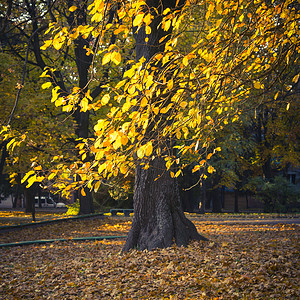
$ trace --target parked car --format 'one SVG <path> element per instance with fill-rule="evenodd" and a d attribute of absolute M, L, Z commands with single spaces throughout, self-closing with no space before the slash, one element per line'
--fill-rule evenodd
<path fill-rule="evenodd" d="M 41 196 L 40 198 L 41 206 L 41 207 L 45 207 L 54 208 L 56 207 L 56 202 L 50 197 Z M 39 198 L 37 195 L 35 198 L 35 207 L 39 207 Z"/>
<path fill-rule="evenodd" d="M 67 207 L 65 203 L 61 202 L 60 202 L 56 204 L 56 208 L 66 208 Z"/>

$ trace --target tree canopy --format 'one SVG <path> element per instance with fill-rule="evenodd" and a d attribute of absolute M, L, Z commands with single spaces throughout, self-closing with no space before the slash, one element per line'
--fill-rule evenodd
<path fill-rule="evenodd" d="M 297 1 L 242 1 L 238 3 L 234 1 L 187 1 L 184 6 L 173 9 L 160 7 L 153 9 L 151 1 L 147 4 L 143 1 L 94 1 L 87 7 L 90 17 L 88 24 L 70 28 L 65 27 L 59 22 L 51 23 L 48 31 L 49 37 L 41 48 L 53 47 L 59 51 L 70 44 L 79 36 L 90 41 L 86 48 L 87 54 L 93 55 L 93 63 L 90 69 L 90 78 L 85 88 L 85 97 L 79 98 L 82 88 L 74 86 L 69 94 L 65 95 L 58 86 L 54 86 L 52 92 L 52 103 L 71 113 L 78 102 L 82 111 L 104 111 L 94 128 L 95 136 L 82 142 L 79 146 L 83 160 L 88 154 L 95 158 L 93 163 L 83 163 L 74 167 L 74 172 L 80 173 L 82 178 L 81 183 L 97 189 L 102 178 L 108 179 L 120 173 L 126 175 L 134 166 L 134 155 L 143 160 L 144 167 L 148 168 L 153 157 L 163 156 L 168 171 L 175 177 L 180 176 L 182 168 L 192 161 L 197 161 L 194 171 L 204 167 L 211 173 L 215 170 L 209 163 L 209 159 L 217 152 L 221 150 L 213 141 L 211 133 L 239 119 L 243 107 L 248 102 L 255 106 L 259 104 L 253 98 L 262 100 L 267 93 L 270 101 L 275 102 L 288 93 L 295 93 L 299 84 L 299 71 L 297 54 L 299 53 L 299 14 Z M 160 29 L 167 33 L 159 42 L 163 51 L 147 58 L 142 57 L 139 61 L 130 60 L 124 46 L 132 47 L 132 32 L 144 31 L 144 44 L 154 43 L 149 38 L 152 31 Z M 92 98 L 90 89 L 102 79 L 98 74 L 109 64 L 109 79 L 99 98 Z M 71 14 L 75 14 L 83 4 L 74 2 L 74 6 L 69 8 Z M 293 76 L 282 77 L 283 72 L 292 64 Z M 281 90 L 271 89 L 279 79 L 282 83 Z M 155 24 L 156 14 L 161 14 L 162 18 L 159 24 Z M 286 109 L 290 108 L 291 103 L 285 97 Z M 114 21 L 109 21 L 109 15 L 115 13 Z M 111 43 L 111 35 L 116 35 L 115 43 Z M 170 149 L 176 149 L 176 153 Z"/>

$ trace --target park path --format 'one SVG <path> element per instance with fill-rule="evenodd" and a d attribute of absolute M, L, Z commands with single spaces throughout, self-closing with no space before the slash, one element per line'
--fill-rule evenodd
<path fill-rule="evenodd" d="M 247 224 L 258 224 L 262 225 L 263 224 L 270 225 L 275 224 L 273 225 L 280 224 L 287 224 L 300 225 L 300 218 L 296 217 L 292 218 L 262 218 L 264 219 L 258 218 L 248 218 L 250 219 L 244 218 L 246 219 L 238 218 L 229 218 L 231 219 L 223 218 L 205 218 L 189 217 L 190 220 L 208 223 L 224 225 Z"/>

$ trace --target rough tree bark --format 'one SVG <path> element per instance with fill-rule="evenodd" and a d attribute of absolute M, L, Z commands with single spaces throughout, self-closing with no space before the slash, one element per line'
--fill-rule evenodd
<path fill-rule="evenodd" d="M 131 249 L 136 248 L 141 250 L 146 249 L 151 250 L 157 248 L 163 248 L 171 246 L 174 242 L 180 246 L 185 246 L 192 240 L 207 240 L 199 234 L 194 224 L 186 218 L 181 207 L 178 187 L 176 179 L 172 178 L 166 168 L 164 159 L 159 157 L 151 161 L 149 169 L 144 170 L 139 160 L 136 161 L 134 203 L 134 216 L 132 226 L 129 232 L 123 251 L 127 251 Z M 161 21 L 161 16 L 157 14 L 151 24 L 151 34 L 146 37 L 150 38 L 146 44 L 145 40 L 146 36 L 144 28 L 142 28 L 135 34 L 136 46 L 136 59 L 138 62 L 141 57 L 144 57 L 148 63 L 153 55 L 164 50 L 164 45 L 158 42 L 161 38 L 171 33 L 171 28 L 167 33 L 157 26 Z M 150 0 L 146 1 L 148 7 L 155 7 L 159 13 L 168 7 L 171 9 L 178 8 L 182 5 L 184 1 Z M 151 13 L 155 14 L 154 9 Z"/>

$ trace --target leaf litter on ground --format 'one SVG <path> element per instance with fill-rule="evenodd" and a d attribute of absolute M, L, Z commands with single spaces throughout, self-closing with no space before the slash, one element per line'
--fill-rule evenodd
<path fill-rule="evenodd" d="M 299 288 L 299 226 L 291 224 L 220 224 L 201 219 L 193 219 L 199 231 L 209 238 L 208 242 L 193 242 L 187 247 L 173 247 L 151 251 L 143 251 L 133 250 L 124 254 L 120 254 L 125 240 L 112 240 L 81 242 L 68 241 L 42 245 L 34 245 L 1 249 L 0 272 L 0 294 L 3 299 L 168 299 L 300 299 Z M 131 218 L 107 218 L 98 219 L 78 220 L 61 224 L 53 224 L 46 226 L 7 232 L 0 235 L 1 243 L 28 240 L 108 235 L 126 235 L 131 225 Z"/>

